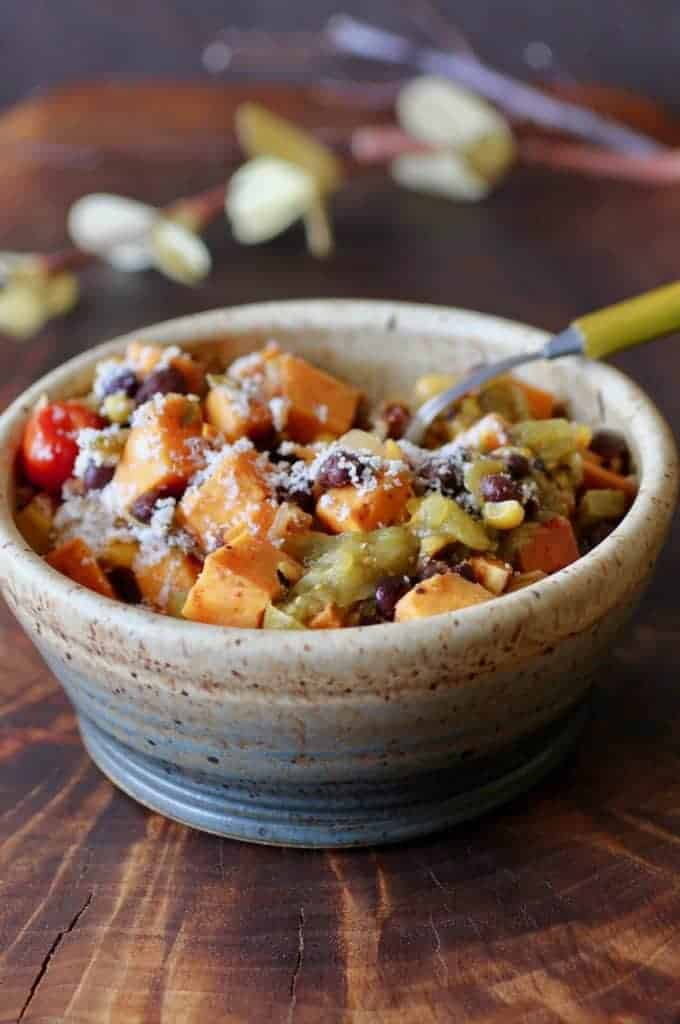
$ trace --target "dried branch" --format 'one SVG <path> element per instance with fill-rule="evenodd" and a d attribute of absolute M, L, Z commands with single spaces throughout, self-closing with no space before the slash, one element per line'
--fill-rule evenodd
<path fill-rule="evenodd" d="M 666 148 L 661 143 L 595 111 L 550 96 L 464 54 L 456 54 L 415 46 L 410 40 L 345 15 L 335 15 L 328 23 L 327 30 L 329 38 L 340 52 L 371 60 L 380 60 L 403 67 L 409 67 L 421 73 L 438 74 L 456 81 L 489 100 L 515 118 L 531 122 L 553 130 L 563 132 L 606 147 L 638 155 L 659 154 Z"/>
<path fill-rule="evenodd" d="M 657 155 L 641 156 L 619 153 L 601 148 L 535 137 L 523 139 L 520 144 L 520 157 L 524 163 L 550 167 L 554 169 L 654 186 L 667 186 L 680 184 L 680 151 L 668 150 Z"/>

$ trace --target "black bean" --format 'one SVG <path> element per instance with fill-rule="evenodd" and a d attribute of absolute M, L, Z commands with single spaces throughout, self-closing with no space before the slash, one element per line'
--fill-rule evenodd
<path fill-rule="evenodd" d="M 403 437 L 409 424 L 411 417 L 411 413 L 407 406 L 402 403 L 394 402 L 385 406 L 382 413 L 382 418 L 385 424 L 387 437 L 391 439 L 397 440 Z"/>
<path fill-rule="evenodd" d="M 436 575 L 441 575 L 452 572 L 451 565 L 441 559 L 431 559 L 422 564 L 418 571 L 417 577 L 417 581 L 421 582 Z"/>
<path fill-rule="evenodd" d="M 594 433 L 590 446 L 592 451 L 599 455 L 608 463 L 617 461 L 617 471 L 625 475 L 629 474 L 631 461 L 630 450 L 626 439 L 618 432 L 608 429 L 600 429 Z"/>
<path fill-rule="evenodd" d="M 352 467 L 361 470 L 361 460 L 356 454 L 346 451 L 332 453 L 326 458 L 321 467 L 317 479 L 318 486 L 323 489 L 336 488 L 346 486 L 352 482 Z"/>
<path fill-rule="evenodd" d="M 299 456 L 293 452 L 284 454 L 278 450 L 273 450 L 269 452 L 269 458 L 272 463 L 277 464 L 287 463 L 291 465 L 299 460 Z"/>
<path fill-rule="evenodd" d="M 510 452 L 505 459 L 507 471 L 514 479 L 519 479 L 528 475 L 530 471 L 530 465 L 529 461 L 525 456 L 518 452 Z"/>
<path fill-rule="evenodd" d="M 141 593 L 134 574 L 131 569 L 123 567 L 119 567 L 113 569 L 108 575 L 116 593 L 119 598 L 129 604 L 139 604 L 142 598 Z"/>
<path fill-rule="evenodd" d="M 480 488 L 482 496 L 485 501 L 494 502 L 501 502 L 511 500 L 519 500 L 521 493 L 518 485 L 508 474 L 491 474 L 482 478 Z"/>
<path fill-rule="evenodd" d="M 166 394 L 171 393 L 186 394 L 188 390 L 186 379 L 180 371 L 171 365 L 152 372 L 142 383 L 136 395 L 136 404 L 140 405 L 148 401 L 157 394 Z"/>
<path fill-rule="evenodd" d="M 422 466 L 419 471 L 419 476 L 437 487 L 443 495 L 455 496 L 461 492 L 464 486 L 463 473 L 458 461 L 437 459 L 433 459 Z"/>
<path fill-rule="evenodd" d="M 311 491 L 303 488 L 288 488 L 285 485 L 277 488 L 277 496 L 279 501 L 286 501 L 297 505 L 304 511 L 310 514 L 314 513 L 315 504 L 314 497 Z"/>
<path fill-rule="evenodd" d="M 385 621 L 390 621 L 394 619 L 395 608 L 398 601 L 411 588 L 411 581 L 406 575 L 384 577 L 377 583 L 375 594 L 376 610 Z"/>
<path fill-rule="evenodd" d="M 474 570 L 471 564 L 464 561 L 452 566 L 452 571 L 470 582 L 476 582 L 477 580 Z"/>
<path fill-rule="evenodd" d="M 273 426 L 252 437 L 253 443 L 256 449 L 261 452 L 265 452 L 269 453 L 276 443 L 278 435 Z M 276 461 L 270 456 L 270 461 Z"/>
<path fill-rule="evenodd" d="M 134 372 L 130 369 L 125 369 L 111 377 L 107 382 L 103 391 L 103 397 L 123 391 L 127 397 L 133 397 L 136 393 L 139 387 L 139 382 Z"/>
<path fill-rule="evenodd" d="M 540 505 L 538 499 L 532 496 L 524 501 L 525 518 L 528 520 L 534 520 L 537 516 L 540 510 Z"/>
<path fill-rule="evenodd" d="M 111 480 L 115 471 L 115 467 L 107 465 L 97 465 L 93 462 L 89 462 L 83 475 L 83 485 L 87 491 L 103 489 Z"/>
<path fill-rule="evenodd" d="M 149 523 L 154 513 L 156 502 L 163 498 L 172 497 L 179 497 L 182 489 L 172 485 L 156 488 L 148 491 L 138 497 L 132 504 L 130 508 L 131 514 L 142 523 Z"/>

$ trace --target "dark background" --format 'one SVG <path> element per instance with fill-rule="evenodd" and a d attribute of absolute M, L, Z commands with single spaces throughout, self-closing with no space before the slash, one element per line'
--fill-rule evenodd
<path fill-rule="evenodd" d="M 204 47 L 227 25 L 285 29 L 318 28 L 328 15 L 341 9 L 386 22 L 403 16 L 413 0 L 373 2 L 317 0 L 239 0 L 233 3 L 214 0 L 153 0 L 102 2 L 98 0 L 5 0 L 0 6 L 0 102 L 7 105 L 33 90 L 74 78 L 115 74 L 205 76 L 201 58 Z M 673 0 L 474 0 L 441 0 L 440 9 L 452 17 L 484 57 L 513 72 L 526 71 L 525 48 L 532 40 L 549 44 L 562 71 L 580 77 L 638 88 L 668 102 L 680 102 L 678 55 L 680 48 L 680 3 Z"/>

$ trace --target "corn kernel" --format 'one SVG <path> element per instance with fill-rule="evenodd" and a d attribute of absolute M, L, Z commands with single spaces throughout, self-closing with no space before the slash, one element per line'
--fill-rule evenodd
<path fill-rule="evenodd" d="M 123 392 L 119 391 L 106 396 L 102 405 L 102 413 L 113 423 L 123 424 L 128 421 L 135 407 L 135 402 Z"/>
<path fill-rule="evenodd" d="M 384 457 L 389 460 L 400 461 L 405 461 L 403 452 L 400 446 L 394 440 L 388 439 L 384 445 Z"/>
<path fill-rule="evenodd" d="M 500 502 L 487 502 L 483 508 L 483 517 L 486 523 L 496 529 L 503 530 L 511 530 L 521 525 L 525 517 L 525 511 L 518 500 L 508 500 Z"/>
<path fill-rule="evenodd" d="M 575 428 L 575 437 L 577 448 L 584 450 L 589 448 L 593 437 L 593 431 L 588 425 L 582 424 L 577 424 Z"/>
<path fill-rule="evenodd" d="M 423 402 L 441 393 L 456 383 L 456 377 L 449 374 L 429 374 L 421 377 L 416 381 L 415 388 L 416 397 Z"/>

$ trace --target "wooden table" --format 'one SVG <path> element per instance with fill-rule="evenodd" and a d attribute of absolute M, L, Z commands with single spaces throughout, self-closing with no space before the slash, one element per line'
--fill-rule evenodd
<path fill-rule="evenodd" d="M 442 1024 L 446 1022 L 669 1022 L 680 1015 L 680 652 L 680 529 L 677 524 L 647 598 L 602 674 L 603 691 L 582 742 L 567 764 L 528 796 L 480 820 L 432 838 L 391 849 L 322 853 L 252 847 L 196 833 L 147 812 L 110 786 L 83 752 L 69 705 L 37 654 L 5 611 L 0 624 L 0 1021 L 137 1024 L 227 1022 L 286 1024 Z M 218 264 L 209 282 L 191 292 L 151 274 L 126 277 L 100 267 L 86 273 L 84 301 L 76 312 L 22 347 L 3 342 L 1 396 L 5 403 L 30 380 L 71 354 L 139 324 L 224 304 L 301 296 L 372 296 L 456 304 L 558 328 L 574 314 L 679 276 L 680 192 L 615 187 L 537 171 L 520 170 L 487 204 L 461 207 L 399 191 L 372 177 L 350 184 L 335 204 L 339 253 L 328 265 L 312 261 L 297 230 L 263 248 L 238 248 L 219 224 L 209 233 Z M 60 170 L 15 157 L 0 167 L 4 223 L 2 244 L 51 245 L 61 240 L 66 202 L 81 191 L 114 187 L 159 201 L 220 179 L 221 160 L 169 161 L 164 173 L 125 154 Z M 680 432 L 678 338 L 617 360 L 651 393 Z M 29 120 L 29 134 L 52 131 L 54 114 Z M 80 109 L 77 95 L 64 109 Z"/>

